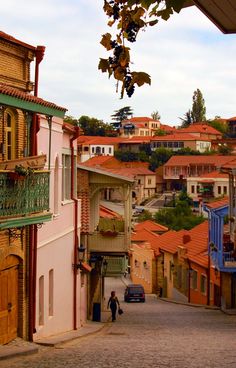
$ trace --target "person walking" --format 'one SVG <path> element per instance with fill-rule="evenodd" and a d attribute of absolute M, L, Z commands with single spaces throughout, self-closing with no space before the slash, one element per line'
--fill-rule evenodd
<path fill-rule="evenodd" d="M 120 304 L 118 299 L 116 295 L 115 296 L 115 291 L 112 291 L 111 294 L 110 299 L 109 297 L 107 308 L 109 308 L 110 307 L 112 315 L 112 321 L 113 323 L 116 319 L 117 306 L 120 307 Z"/>

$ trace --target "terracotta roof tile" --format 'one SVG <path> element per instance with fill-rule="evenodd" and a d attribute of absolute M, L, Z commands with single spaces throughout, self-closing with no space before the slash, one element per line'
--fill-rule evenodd
<path fill-rule="evenodd" d="M 222 137 L 222 133 L 217 130 L 211 126 L 206 124 L 201 123 L 203 124 L 193 123 L 195 124 L 191 124 L 189 127 L 185 128 L 181 128 L 176 131 L 178 134 L 178 132 L 181 133 L 204 133 L 208 134 L 221 135 Z"/>
<path fill-rule="evenodd" d="M 19 90 L 8 86 L 2 83 L 0 83 L 0 94 L 9 95 L 7 96 L 15 97 L 22 100 L 38 104 L 43 106 L 52 108 L 63 111 L 67 111 L 67 109 L 63 107 L 57 105 L 51 102 L 49 102 L 40 98 L 25 92 Z"/>
<path fill-rule="evenodd" d="M 160 235 L 156 234 L 149 230 L 145 229 L 141 229 L 136 232 L 132 233 L 131 238 L 131 242 L 134 243 L 138 242 L 139 243 L 149 243 L 152 250 L 154 250 L 156 255 L 158 255 L 160 254 L 159 249 L 159 240 Z"/>
<path fill-rule="evenodd" d="M 215 209 L 229 205 L 229 199 L 228 197 L 224 197 L 224 198 L 217 200 L 213 202 L 208 203 L 207 202 L 206 207 L 211 209 Z"/>
<path fill-rule="evenodd" d="M 203 174 L 199 177 L 204 178 L 228 178 L 228 174 L 222 173 L 221 173 L 218 171 L 211 171 L 213 172 Z"/>
<path fill-rule="evenodd" d="M 154 141 L 181 141 L 179 140 L 186 141 L 210 141 L 210 139 L 198 137 L 193 135 L 189 133 L 178 133 L 174 134 L 170 134 L 163 136 L 153 136 L 151 140 Z"/>
<path fill-rule="evenodd" d="M 146 229 L 153 232 L 164 232 L 168 231 L 168 228 L 155 222 L 150 220 L 147 220 L 136 224 L 134 228 L 135 232 L 137 232 L 142 229 Z"/>
<path fill-rule="evenodd" d="M 188 155 L 190 156 L 173 155 L 164 166 L 176 166 L 174 165 L 183 166 L 189 166 L 199 164 L 215 164 L 216 167 L 223 165 L 232 161 L 236 158 L 235 157 L 231 155 L 232 156 L 214 155 Z"/>
<path fill-rule="evenodd" d="M 99 214 L 101 218 L 116 218 L 121 219 L 122 217 L 121 215 L 114 211 L 113 211 L 110 209 L 102 205 L 100 205 L 100 209 Z"/>

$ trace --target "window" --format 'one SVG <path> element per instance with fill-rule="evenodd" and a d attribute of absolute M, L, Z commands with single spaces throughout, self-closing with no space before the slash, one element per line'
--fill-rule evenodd
<path fill-rule="evenodd" d="M 194 194 L 195 192 L 195 186 L 193 185 L 191 185 L 191 193 Z"/>
<path fill-rule="evenodd" d="M 49 316 L 53 316 L 53 302 L 54 286 L 54 272 L 52 268 L 49 272 Z"/>
<path fill-rule="evenodd" d="M 102 152 L 104 155 L 105 151 L 105 148 L 103 146 L 102 148 Z"/>
<path fill-rule="evenodd" d="M 68 200 L 71 199 L 71 156 L 67 154 L 62 154 L 62 201 Z"/>
<path fill-rule="evenodd" d="M 201 275 L 200 283 L 200 287 L 201 293 L 206 294 L 207 284 L 207 279 L 205 275 Z"/>
<path fill-rule="evenodd" d="M 227 194 L 227 186 L 224 186 L 223 189 L 224 194 Z"/>
<path fill-rule="evenodd" d="M 88 152 L 89 151 L 89 147 L 87 146 L 86 146 L 83 148 L 84 152 Z"/>
<path fill-rule="evenodd" d="M 43 325 L 44 323 L 44 276 L 41 276 L 39 279 L 39 325 Z"/>
<path fill-rule="evenodd" d="M 220 196 L 221 192 L 221 186 L 218 186 L 218 193 Z"/>
<path fill-rule="evenodd" d="M 148 183 L 149 185 L 152 184 L 152 180 L 150 179 L 148 179 Z"/>
<path fill-rule="evenodd" d="M 112 152 L 112 148 L 110 146 L 109 148 L 109 154 L 113 153 Z"/>
<path fill-rule="evenodd" d="M 94 146 L 93 148 L 92 146 L 92 152 L 94 155 L 95 150 Z"/>
<path fill-rule="evenodd" d="M 191 288 L 195 290 L 197 290 L 198 286 L 197 283 L 197 279 L 198 275 L 197 271 L 193 270 L 191 272 Z"/>
<path fill-rule="evenodd" d="M 7 112 L 5 116 L 6 121 L 5 132 L 5 148 L 6 146 L 5 153 L 5 159 L 8 160 L 12 160 L 16 158 L 15 151 L 15 144 L 16 140 L 15 135 L 15 121 L 13 116 L 11 113 Z"/>
<path fill-rule="evenodd" d="M 197 185 L 197 193 L 200 193 L 200 187 L 201 186 Z"/>

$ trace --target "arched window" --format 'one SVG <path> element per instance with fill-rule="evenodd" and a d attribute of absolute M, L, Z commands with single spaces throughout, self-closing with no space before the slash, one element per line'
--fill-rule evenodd
<path fill-rule="evenodd" d="M 5 135 L 4 139 L 5 147 L 5 160 L 12 160 L 16 158 L 15 143 L 16 143 L 15 120 L 15 119 L 12 113 L 8 111 L 6 111 L 5 116 Z"/>

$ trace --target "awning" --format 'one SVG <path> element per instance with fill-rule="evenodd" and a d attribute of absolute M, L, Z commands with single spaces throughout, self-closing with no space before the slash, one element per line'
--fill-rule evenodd
<path fill-rule="evenodd" d="M 81 265 L 81 270 L 87 272 L 91 272 L 92 268 L 93 267 L 89 266 L 89 264 L 85 262 L 82 262 Z"/>

